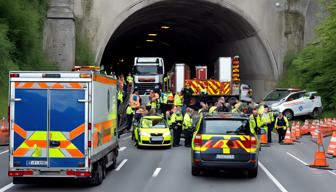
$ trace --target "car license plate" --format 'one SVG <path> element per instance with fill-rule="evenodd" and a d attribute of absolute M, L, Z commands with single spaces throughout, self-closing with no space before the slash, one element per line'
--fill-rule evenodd
<path fill-rule="evenodd" d="M 152 139 L 152 141 L 162 141 L 164 139 L 160 136 L 153 136 Z"/>
<path fill-rule="evenodd" d="M 235 159 L 235 156 L 233 155 L 216 155 L 216 159 L 222 159 L 231 160 Z"/>
<path fill-rule="evenodd" d="M 27 166 L 46 166 L 47 165 L 47 161 L 43 161 L 31 160 L 32 161 L 28 161 L 26 162 Z"/>

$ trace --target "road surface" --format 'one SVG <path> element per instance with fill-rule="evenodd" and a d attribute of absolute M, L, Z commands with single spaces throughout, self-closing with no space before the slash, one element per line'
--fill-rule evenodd
<path fill-rule="evenodd" d="M 312 169 L 305 165 L 313 162 L 313 154 L 317 146 L 311 141 L 309 135 L 302 138 L 300 143 L 296 143 L 295 145 L 285 146 L 273 143 L 271 147 L 263 148 L 260 154 L 259 174 L 257 178 L 253 179 L 249 179 L 244 173 L 238 172 L 210 172 L 198 177 L 191 176 L 191 165 L 190 148 L 181 147 L 169 149 L 138 149 L 133 146 L 130 140 L 130 136 L 127 134 L 121 136 L 120 143 L 120 155 L 118 159 L 118 168 L 109 172 L 102 185 L 94 187 L 86 186 L 79 182 L 68 180 L 54 180 L 44 181 L 40 184 L 30 185 L 13 185 L 7 175 L 8 152 L 6 147 L 0 147 L 0 192 L 9 191 L 17 192 L 22 191 L 76 191 L 85 192 L 96 191 L 103 192 L 107 191 L 120 192 L 151 192 L 155 191 L 162 192 L 183 191 L 202 192 L 206 191 L 210 192 L 227 191 L 267 191 L 272 192 L 283 191 L 303 192 L 312 191 L 335 192 L 336 171 L 333 171 Z M 336 159 L 328 159 L 332 168 L 336 168 Z M 331 137 L 327 137 L 324 142 L 327 144 Z"/>

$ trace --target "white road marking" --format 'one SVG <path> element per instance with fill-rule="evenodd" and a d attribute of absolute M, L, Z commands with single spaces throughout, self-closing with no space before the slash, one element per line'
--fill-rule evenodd
<path fill-rule="evenodd" d="M 301 163 L 306 166 L 309 164 L 305 162 L 292 154 L 288 152 L 286 152 L 287 154 L 288 155 L 295 159 Z"/>
<path fill-rule="evenodd" d="M 288 152 L 287 151 L 287 155 L 288 155 L 300 162 L 306 166 L 309 164 L 305 162 L 292 154 Z M 330 170 L 328 170 L 328 172 L 336 176 L 336 173 Z"/>
<path fill-rule="evenodd" d="M 120 149 L 117 151 L 121 152 L 123 151 L 128 147 L 123 146 L 125 147 L 118 148 Z"/>
<path fill-rule="evenodd" d="M 10 151 L 8 150 L 4 150 L 6 151 L 0 152 L 0 155 L 4 154 Z"/>
<path fill-rule="evenodd" d="M 0 189 L 0 192 L 4 192 L 11 188 L 15 186 L 13 183 L 11 183 L 5 186 Z"/>
<path fill-rule="evenodd" d="M 276 178 L 271 174 L 263 164 L 259 161 L 259 165 L 261 168 L 266 174 L 273 182 L 280 190 L 282 192 L 288 192 Z"/>
<path fill-rule="evenodd" d="M 161 170 L 161 168 L 156 168 L 156 169 L 153 174 L 152 177 L 155 177 L 153 178 L 157 177 Z"/>
<path fill-rule="evenodd" d="M 124 159 L 119 165 L 116 169 L 115 171 L 119 171 L 124 165 L 128 160 L 129 159 Z"/>

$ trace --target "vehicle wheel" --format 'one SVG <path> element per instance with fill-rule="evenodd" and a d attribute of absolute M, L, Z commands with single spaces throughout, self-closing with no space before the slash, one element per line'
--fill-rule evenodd
<path fill-rule="evenodd" d="M 114 152 L 113 161 L 112 166 L 111 164 L 111 169 L 115 169 L 117 166 L 117 156 L 116 152 Z"/>
<path fill-rule="evenodd" d="M 199 168 L 193 167 L 192 168 L 191 172 L 193 176 L 200 176 L 201 174 L 201 170 Z"/>
<path fill-rule="evenodd" d="M 92 186 L 93 185 L 96 186 L 101 184 L 103 180 L 103 169 L 101 163 L 102 162 L 97 162 L 93 169 L 91 178 L 90 182 Z"/>
<path fill-rule="evenodd" d="M 256 178 L 258 174 L 258 165 L 256 168 L 248 170 L 247 174 L 249 178 Z"/>
<path fill-rule="evenodd" d="M 316 108 L 315 108 L 312 113 L 312 117 L 315 119 L 317 119 L 319 115 L 319 110 Z"/>
<path fill-rule="evenodd" d="M 107 166 L 106 168 L 107 161 L 105 157 L 102 162 L 102 167 L 103 179 L 107 178 L 106 177 L 107 171 Z"/>
<path fill-rule="evenodd" d="M 294 115 L 292 111 L 290 110 L 285 110 L 284 112 L 284 116 L 286 116 L 286 117 L 289 121 L 293 119 L 294 117 Z"/>

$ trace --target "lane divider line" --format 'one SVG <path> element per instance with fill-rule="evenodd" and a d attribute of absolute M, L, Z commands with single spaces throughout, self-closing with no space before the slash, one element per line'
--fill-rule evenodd
<path fill-rule="evenodd" d="M 158 176 L 161 170 L 161 168 L 156 168 L 156 169 L 153 174 L 152 177 L 154 177 L 154 178 Z"/>
<path fill-rule="evenodd" d="M 294 155 L 288 152 L 286 152 L 287 154 L 288 155 L 295 159 L 301 163 L 306 166 L 309 164 L 305 162 Z"/>
<path fill-rule="evenodd" d="M 4 150 L 6 151 L 0 152 L 0 155 L 4 154 L 10 151 L 8 150 Z"/>
<path fill-rule="evenodd" d="M 0 192 L 4 192 L 15 186 L 15 184 L 11 183 L 5 186 L 0 189 Z"/>
<path fill-rule="evenodd" d="M 118 148 L 120 149 L 117 151 L 121 152 L 123 151 L 128 147 L 123 146 L 125 147 Z"/>
<path fill-rule="evenodd" d="M 287 154 L 288 155 L 295 159 L 301 163 L 306 166 L 309 164 L 305 162 L 292 154 L 288 152 L 286 152 Z M 328 170 L 328 172 L 336 176 L 336 173 L 330 170 Z"/>
<path fill-rule="evenodd" d="M 270 172 L 259 160 L 259 165 L 261 168 L 272 181 L 280 190 L 282 192 L 288 192 L 283 186 Z"/>
<path fill-rule="evenodd" d="M 116 171 L 120 171 L 120 170 L 128 160 L 129 159 L 124 159 L 115 170 Z M 1 191 L 0 190 L 0 192 L 1 192 Z"/>

